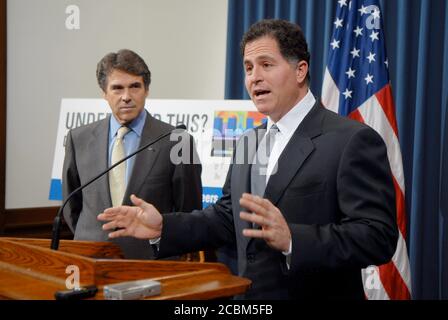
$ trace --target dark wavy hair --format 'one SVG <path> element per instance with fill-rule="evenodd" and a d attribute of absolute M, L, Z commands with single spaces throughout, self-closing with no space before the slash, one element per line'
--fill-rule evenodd
<path fill-rule="evenodd" d="M 127 49 L 123 49 L 115 53 L 113 52 L 109 53 L 102 58 L 97 65 L 97 69 L 96 74 L 98 83 L 101 89 L 106 93 L 107 85 L 107 78 L 114 69 L 116 69 L 135 75 L 143 77 L 144 86 L 147 91 L 151 82 L 151 73 L 148 67 L 143 59 L 139 55 L 132 51 Z"/>
<path fill-rule="evenodd" d="M 241 55 L 244 57 L 245 48 L 247 44 L 265 36 L 273 38 L 278 44 L 280 52 L 285 59 L 291 61 L 306 61 L 309 66 L 310 60 L 310 55 L 305 37 L 302 30 L 298 25 L 285 20 L 271 19 L 266 19 L 255 23 L 249 29 L 244 35 L 240 45 Z M 310 79 L 309 71 L 307 77 L 308 83 Z"/>

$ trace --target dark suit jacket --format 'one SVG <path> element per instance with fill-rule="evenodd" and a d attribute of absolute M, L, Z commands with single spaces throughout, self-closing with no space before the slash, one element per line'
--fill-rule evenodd
<path fill-rule="evenodd" d="M 250 192 L 250 161 L 241 164 L 241 150 L 247 153 L 247 159 L 252 160 L 256 147 L 245 147 L 245 134 L 238 142 L 223 190 L 223 196 L 215 205 L 201 211 L 195 211 L 190 214 L 165 214 L 159 255 L 163 256 L 205 247 L 216 247 L 236 240 L 239 275 L 252 280 L 252 288 L 242 297 L 252 299 L 292 299 L 296 298 L 343 299 L 364 299 L 361 268 L 374 264 L 378 265 L 388 262 L 395 251 L 398 235 L 396 220 L 394 187 L 385 145 L 381 137 L 370 127 L 343 117 L 327 110 L 317 103 L 296 130 L 278 160 L 278 172 L 269 179 L 264 196 L 280 209 L 288 224 L 292 235 L 292 246 L 291 268 L 287 269 L 284 255 L 268 246 L 264 240 L 245 238 L 241 231 L 252 226 L 238 217 L 241 210 L 239 200 L 243 192 Z"/>
<path fill-rule="evenodd" d="M 189 211 L 202 208 L 201 164 L 183 164 L 175 165 L 170 160 L 171 148 L 178 142 L 166 137 L 149 148 L 136 155 L 132 173 L 129 179 L 123 202 L 124 205 L 131 205 L 129 197 L 134 194 L 153 204 L 160 212 Z M 63 185 L 63 198 L 97 174 L 106 169 L 108 165 L 108 149 L 109 115 L 106 119 L 81 127 L 72 130 L 67 134 L 65 156 L 62 179 Z M 64 217 L 68 225 L 74 234 L 74 238 L 79 240 L 108 241 L 108 233 L 101 229 L 103 222 L 99 222 L 96 218 L 99 213 L 112 206 L 109 189 L 108 173 L 86 188 L 67 204 L 64 213 Z M 140 259 L 154 257 L 153 250 L 147 240 L 140 240 L 132 238 L 122 238 L 113 241 L 119 244 L 127 258 Z M 175 128 L 158 120 L 147 114 L 146 120 L 142 134 L 140 144 L 142 145 Z M 192 138 L 188 135 L 187 141 L 192 143 Z M 197 155 L 193 145 L 191 149 Z"/>

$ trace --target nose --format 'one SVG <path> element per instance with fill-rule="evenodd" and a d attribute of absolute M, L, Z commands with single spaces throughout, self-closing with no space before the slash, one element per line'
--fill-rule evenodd
<path fill-rule="evenodd" d="M 128 103 L 131 101 L 131 97 L 130 96 L 129 91 L 126 87 L 126 89 L 124 89 L 123 94 L 121 98 L 123 102 Z"/>
<path fill-rule="evenodd" d="M 254 66 L 251 73 L 248 75 L 248 79 L 250 83 L 256 84 L 262 81 L 263 81 L 263 79 L 261 69 L 256 66 Z"/>

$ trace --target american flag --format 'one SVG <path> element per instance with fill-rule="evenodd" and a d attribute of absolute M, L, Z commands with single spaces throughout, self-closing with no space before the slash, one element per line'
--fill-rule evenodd
<path fill-rule="evenodd" d="M 388 156 L 394 179 L 396 198 L 397 220 L 400 233 L 396 251 L 391 261 L 386 265 L 368 267 L 362 271 L 365 294 L 368 299 L 411 299 L 411 283 L 409 262 L 406 244 L 406 223 L 404 199 L 404 177 L 394 105 L 388 73 L 388 63 L 385 47 L 385 40 L 382 28 L 380 5 L 377 0 L 338 0 L 337 9 L 333 32 L 330 44 L 328 62 L 325 72 L 322 90 L 322 102 L 326 108 L 343 115 L 367 124 L 378 132 L 386 143 Z"/>

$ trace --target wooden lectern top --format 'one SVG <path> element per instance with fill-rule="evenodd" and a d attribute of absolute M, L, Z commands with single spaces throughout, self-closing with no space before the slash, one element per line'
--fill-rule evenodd
<path fill-rule="evenodd" d="M 73 269 L 79 270 L 79 278 L 80 286 L 96 285 L 99 290 L 94 299 L 103 299 L 103 286 L 108 284 L 141 279 L 152 279 L 162 282 L 162 294 L 149 299 L 212 299 L 228 297 L 243 293 L 247 290 L 250 284 L 250 280 L 232 275 L 225 265 L 218 263 L 208 263 L 150 260 L 152 261 L 121 259 L 122 255 L 120 248 L 115 244 L 108 242 L 100 242 L 61 240 L 59 250 L 55 251 L 50 249 L 50 239 L 0 238 L 0 298 L 7 299 L 34 299 L 45 300 L 54 299 L 54 292 L 66 289 L 66 279 L 74 276 Z"/>

